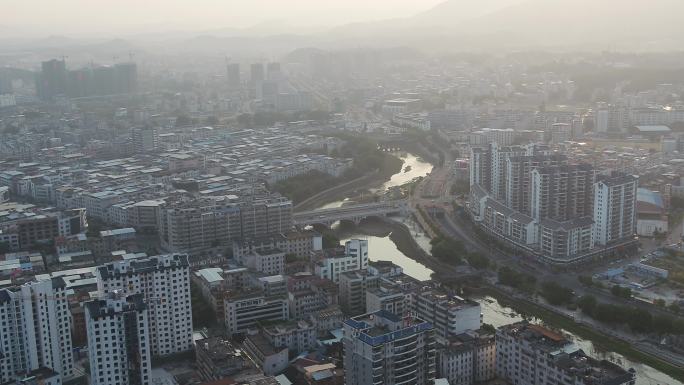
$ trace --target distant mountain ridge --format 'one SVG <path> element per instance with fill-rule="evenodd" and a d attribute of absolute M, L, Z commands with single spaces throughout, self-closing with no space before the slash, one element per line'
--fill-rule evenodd
<path fill-rule="evenodd" d="M 531 0 L 447 0 L 431 9 L 409 18 L 388 20 L 371 23 L 358 23 L 332 29 L 337 36 L 371 37 L 376 40 L 392 36 L 422 36 L 426 42 L 430 36 L 443 39 L 449 37 L 466 44 L 470 43 L 474 47 L 542 48 L 555 46 L 588 47 L 606 49 L 629 49 L 631 43 L 646 48 L 680 49 L 679 44 L 684 41 L 684 23 L 679 22 L 684 11 L 684 0 Z M 465 9 L 471 10 L 466 15 Z"/>
<path fill-rule="evenodd" d="M 67 54 L 84 48 L 97 53 L 105 51 L 125 52 L 136 49 L 162 50 L 169 49 L 190 52 L 243 52 L 247 55 L 280 55 L 302 47 L 343 50 L 361 48 L 410 47 L 428 52 L 469 51 L 486 51 L 495 52 L 562 49 L 569 51 L 597 50 L 642 51 L 681 50 L 684 45 L 684 24 L 680 20 L 684 10 L 684 0 L 447 0 L 412 17 L 365 22 L 322 28 L 295 28 L 282 21 L 276 20 L 241 29 L 229 27 L 202 31 L 173 31 L 123 36 L 123 39 L 94 39 L 53 36 L 42 39 L 0 39 L 0 48 L 16 50 L 28 49 Z"/>

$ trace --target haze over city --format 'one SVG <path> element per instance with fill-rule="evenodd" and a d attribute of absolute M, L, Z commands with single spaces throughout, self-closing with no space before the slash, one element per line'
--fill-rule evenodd
<path fill-rule="evenodd" d="M 684 51 L 684 0 L 125 0 L 3 0 L 0 21 L 0 385 L 684 385 Z"/>

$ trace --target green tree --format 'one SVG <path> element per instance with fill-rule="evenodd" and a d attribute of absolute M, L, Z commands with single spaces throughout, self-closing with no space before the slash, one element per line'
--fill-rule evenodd
<path fill-rule="evenodd" d="M 555 305 L 561 305 L 570 303 L 572 301 L 573 295 L 571 290 L 559 285 L 556 283 L 551 281 L 543 282 L 541 289 L 542 289 L 541 294 L 550 304 Z"/>
<path fill-rule="evenodd" d="M 660 315 L 653 317 L 652 325 L 653 327 L 653 331 L 659 334 L 669 334 L 673 332 L 674 318 L 667 316 Z"/>
<path fill-rule="evenodd" d="M 331 232 L 327 231 L 329 232 L 325 232 L 322 236 L 322 240 L 323 248 L 327 249 L 332 248 L 339 247 L 340 245 L 340 239 Z"/>
<path fill-rule="evenodd" d="M 467 253 L 466 258 L 467 262 L 473 267 L 477 269 L 485 269 L 489 267 L 491 261 L 487 257 L 480 253 Z"/>
<path fill-rule="evenodd" d="M 192 310 L 193 326 L 198 328 L 205 327 L 212 327 L 216 322 L 216 314 L 201 294 L 200 289 L 193 283 L 191 283 L 191 296 Z"/>
<path fill-rule="evenodd" d="M 615 285 L 611 288 L 611 292 L 614 296 L 628 299 L 632 297 L 632 292 L 630 288 L 626 288 L 622 287 L 619 285 Z"/>
<path fill-rule="evenodd" d="M 633 308 L 631 316 L 627 318 L 627 323 L 632 330 L 638 333 L 643 333 L 648 332 L 652 330 L 652 326 L 653 318 L 649 311 L 637 308 Z M 619 320 L 623 321 L 624 319 Z"/>
<path fill-rule="evenodd" d="M 616 318 L 615 307 L 609 304 L 597 304 L 593 313 L 593 318 L 599 321 L 607 323 L 612 323 L 616 322 Z"/>
<path fill-rule="evenodd" d="M 450 238 L 438 237 L 431 241 L 431 252 L 432 256 L 446 262 L 457 264 L 462 263 L 462 257 L 466 252 L 465 248 L 461 242 Z"/>
<path fill-rule="evenodd" d="M 579 299 L 577 303 L 582 312 L 589 315 L 592 315 L 597 305 L 597 301 L 595 297 L 591 295 L 584 295 Z"/>
<path fill-rule="evenodd" d="M 485 323 L 483 323 L 481 327 L 481 330 L 486 333 L 490 334 L 494 334 L 496 333 L 496 329 L 493 325 Z"/>
<path fill-rule="evenodd" d="M 579 276 L 578 277 L 578 281 L 583 285 L 588 287 L 593 286 L 593 280 L 591 276 L 581 275 Z"/>

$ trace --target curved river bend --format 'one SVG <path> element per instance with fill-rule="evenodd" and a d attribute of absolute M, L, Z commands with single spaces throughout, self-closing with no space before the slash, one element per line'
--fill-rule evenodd
<path fill-rule="evenodd" d="M 432 272 L 429 268 L 410 258 L 399 250 L 395 243 L 391 240 L 387 229 L 366 229 L 362 226 L 351 230 L 337 229 L 343 242 L 349 239 L 367 239 L 369 244 L 369 255 L 371 260 L 389 260 L 402 267 L 405 273 L 419 280 L 429 280 Z M 571 336 L 576 343 L 588 354 L 596 358 L 609 360 L 625 367 L 633 367 L 637 373 L 636 385 L 684 385 L 683 383 L 651 367 L 638 362 L 632 361 L 619 354 L 603 351 L 591 341 L 583 339 L 569 332 L 563 331 Z M 409 153 L 397 154 L 404 162 L 402 170 L 393 176 L 379 188 L 372 191 L 381 191 L 410 182 L 415 178 L 424 176 L 433 170 L 433 166 L 414 155 Z M 481 303 L 484 321 L 496 327 L 508 324 L 522 320 L 522 316 L 516 313 L 513 309 L 503 306 L 491 297 L 473 298 Z M 423 249 L 430 251 L 429 239 L 411 219 L 401 219 L 409 227 L 414 238 Z M 350 199 L 345 199 L 329 203 L 319 208 L 326 208 L 339 207 Z M 376 235 L 383 232 L 383 236 Z"/>

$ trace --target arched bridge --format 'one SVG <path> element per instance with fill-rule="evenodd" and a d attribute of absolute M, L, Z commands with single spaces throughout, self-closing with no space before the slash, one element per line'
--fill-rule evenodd
<path fill-rule="evenodd" d="M 318 224 L 329 226 L 338 221 L 346 220 L 351 221 L 357 224 L 362 220 L 369 217 L 383 217 L 392 214 L 404 214 L 408 212 L 409 208 L 407 201 L 402 200 L 398 201 L 392 201 L 366 204 L 350 205 L 343 206 L 336 208 L 321 209 L 295 213 L 293 215 L 293 221 L 295 225 L 302 226 Z"/>

